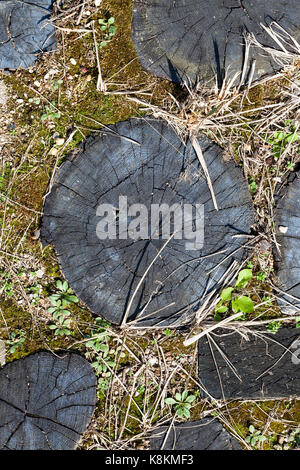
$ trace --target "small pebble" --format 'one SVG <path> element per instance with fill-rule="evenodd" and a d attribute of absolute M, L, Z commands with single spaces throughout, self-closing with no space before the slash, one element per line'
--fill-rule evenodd
<path fill-rule="evenodd" d="M 75 59 L 73 58 L 71 58 L 70 61 L 72 65 L 76 65 L 77 63 Z"/>
<path fill-rule="evenodd" d="M 59 138 L 61 137 L 55 139 L 55 144 L 59 146 L 62 146 L 64 144 L 65 140 L 64 138 Z"/>
<path fill-rule="evenodd" d="M 49 154 L 54 156 L 57 155 L 58 151 L 59 150 L 53 147 L 50 151 Z"/>

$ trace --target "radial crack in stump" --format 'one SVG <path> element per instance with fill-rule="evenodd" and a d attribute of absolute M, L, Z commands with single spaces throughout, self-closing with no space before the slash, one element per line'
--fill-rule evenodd
<path fill-rule="evenodd" d="M 277 50 L 279 47 L 259 24 L 268 26 L 274 21 L 297 40 L 300 40 L 300 4 L 298 0 L 262 0 L 258 2 L 253 0 L 134 0 L 133 17 L 133 40 L 139 59 L 144 67 L 155 75 L 180 83 L 185 81 L 194 84 L 198 80 L 203 83 L 216 76 L 220 86 L 226 74 L 228 79 L 239 73 L 244 83 L 248 81 L 254 69 L 253 80 L 259 79 L 267 75 L 273 74 L 279 67 L 267 53 L 262 53 L 257 47 L 251 47 L 248 60 L 243 73 L 245 54 L 245 33 L 253 33 L 260 44 Z M 290 48 L 285 44 L 286 50 Z"/>
<path fill-rule="evenodd" d="M 202 396 L 214 399 L 234 400 L 247 399 L 253 400 L 280 399 L 295 397 L 299 397 L 300 387 L 300 330 L 296 328 L 282 328 L 275 334 L 265 332 L 267 330 L 247 333 L 248 339 L 243 338 L 238 332 L 231 332 L 218 330 L 217 335 L 212 335 L 201 339 L 198 344 L 199 357 L 198 361 L 199 373 L 199 380 Z"/>
<path fill-rule="evenodd" d="M 90 364 L 84 358 L 74 353 L 66 353 L 59 357 L 47 352 L 41 352 L 5 365 L 0 371 L 0 449 L 23 450 L 67 450 L 74 449 L 88 425 L 95 407 L 97 381 Z"/>
<path fill-rule="evenodd" d="M 274 215 L 276 226 L 276 239 L 279 246 L 274 249 L 276 273 L 278 279 L 277 286 L 281 290 L 278 296 L 282 298 L 278 301 L 283 312 L 291 314 L 300 312 L 300 259 L 299 255 L 300 251 L 300 170 L 290 177 L 287 185 L 278 193 L 278 200 Z"/>
<path fill-rule="evenodd" d="M 164 121 L 152 119 L 134 119 L 116 125 L 96 137 L 87 139 L 81 151 L 59 168 L 52 189 L 45 201 L 41 232 L 42 242 L 54 245 L 62 271 L 75 292 L 92 311 L 117 324 L 134 321 L 140 325 L 177 326 L 190 320 L 203 295 L 214 289 L 234 259 L 241 260 L 245 254 L 244 245 L 253 223 L 253 209 L 248 186 L 243 177 L 241 169 L 232 162 L 224 162 L 221 149 L 204 136 L 199 138 L 220 211 L 215 210 L 209 189 L 196 154 L 189 141 L 185 146 L 175 132 Z M 99 239 L 99 226 L 105 218 L 98 211 L 105 203 L 116 209 L 104 233 L 105 239 Z M 192 243 L 202 237 L 204 227 L 204 246 Z M 121 198 L 125 198 L 128 216 L 121 207 Z M 189 231 L 188 219 L 193 221 L 193 232 Z M 204 225 L 200 215 L 202 204 L 204 208 Z M 172 215 L 171 210 L 176 203 L 178 211 Z M 158 205 L 162 212 L 159 218 Z M 113 237 L 113 226 L 117 232 Z M 190 217 L 188 206 L 192 211 Z"/>
<path fill-rule="evenodd" d="M 243 450 L 236 438 L 230 435 L 223 427 L 220 422 L 211 417 L 208 417 L 198 421 L 182 423 L 171 427 L 168 437 L 166 436 L 170 426 L 162 426 L 156 429 L 152 434 L 150 438 L 150 445 L 152 450 L 226 450 Z"/>
<path fill-rule="evenodd" d="M 22 0 L 0 0 L 0 69 L 8 69 L 27 68 L 32 66 L 35 62 L 39 53 L 55 50 L 56 45 L 56 39 L 55 28 L 49 22 L 52 10 L 53 0 L 34 0 L 30 1 Z"/>

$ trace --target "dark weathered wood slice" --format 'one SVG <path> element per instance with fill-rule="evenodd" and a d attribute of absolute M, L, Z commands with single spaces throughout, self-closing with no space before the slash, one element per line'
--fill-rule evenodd
<path fill-rule="evenodd" d="M 278 200 L 274 216 L 276 224 L 276 239 L 278 243 L 280 251 L 275 246 L 274 251 L 276 262 L 276 273 L 278 281 L 278 287 L 282 290 L 278 297 L 281 297 L 280 306 L 283 311 L 287 313 L 295 313 L 300 311 L 300 229 L 300 170 L 290 177 L 286 186 L 282 188 L 278 195 Z"/>
<path fill-rule="evenodd" d="M 52 189 L 45 201 L 41 232 L 42 241 L 54 245 L 63 273 L 76 293 L 93 312 L 119 324 L 130 304 L 128 322 L 139 317 L 140 324 L 179 325 L 187 321 L 205 293 L 216 287 L 218 282 L 234 259 L 241 260 L 246 252 L 242 247 L 246 240 L 243 235 L 248 234 L 253 223 L 253 209 L 247 183 L 243 177 L 241 169 L 232 162 L 226 162 L 223 158 L 221 149 L 202 135 L 199 139 L 208 168 L 220 210 L 215 210 L 209 189 L 198 159 L 190 143 L 185 146 L 174 131 L 164 121 L 152 119 L 135 119 L 120 123 L 98 136 L 87 139 L 79 153 L 68 161 L 59 169 Z M 195 250 L 186 250 L 186 239 L 179 240 L 172 238 L 157 258 L 158 253 L 166 243 L 165 238 L 154 239 L 149 229 L 149 238 L 101 240 L 96 236 L 96 226 L 100 219 L 95 213 L 99 204 L 108 203 L 119 207 L 119 196 L 127 196 L 129 205 L 140 203 L 145 205 L 150 214 L 152 204 L 204 204 L 204 248 Z M 148 267 L 156 258 L 135 295 L 135 290 Z"/>
<path fill-rule="evenodd" d="M 34 0 L 30 1 L 24 0 L 0 0 L 0 69 L 8 69 L 27 68 L 33 65 L 36 60 L 39 53 L 54 50 L 56 46 L 56 40 L 55 29 L 51 24 L 47 24 L 50 18 L 52 10 L 53 0 Z"/>
<path fill-rule="evenodd" d="M 90 365 L 83 357 L 74 353 L 64 353 L 59 357 L 47 352 L 40 352 L 20 360 L 15 361 L 4 366 L 0 371 L 0 449 L 25 450 L 67 450 L 75 448 L 83 433 L 89 424 L 96 402 L 96 378 Z"/>
<path fill-rule="evenodd" d="M 186 81 L 194 83 L 199 79 L 202 83 L 216 76 L 221 85 L 226 70 L 228 79 L 233 77 L 237 72 L 241 73 L 243 68 L 245 49 L 244 33 L 253 33 L 262 45 L 278 49 L 278 46 L 264 30 L 260 24 L 269 25 L 273 20 L 298 40 L 300 39 L 300 4 L 298 0 L 262 0 L 258 2 L 253 0 L 134 0 L 133 17 L 133 40 L 139 59 L 144 67 L 157 76 L 166 78 L 178 83 Z M 253 79 L 255 80 L 269 74 L 273 74 L 279 67 L 267 54 L 256 48 L 251 48 L 244 81 L 247 82 L 251 73 L 252 62 L 256 61 Z"/>
<path fill-rule="evenodd" d="M 150 438 L 150 445 L 152 450 L 238 450 L 242 450 L 236 438 L 230 435 L 223 427 L 220 422 L 212 417 L 208 417 L 201 420 L 177 424 L 172 427 L 166 440 L 166 434 L 169 430 L 169 426 L 162 426 L 154 431 Z"/>
<path fill-rule="evenodd" d="M 205 337 L 199 340 L 199 381 L 202 395 L 216 399 L 251 399 L 256 400 L 289 398 L 299 396 L 300 392 L 300 330 L 296 328 L 281 328 L 276 334 L 266 333 L 266 330 L 248 334 L 248 342 L 238 333 L 218 331 L 218 335 L 212 335 L 209 339 Z"/>

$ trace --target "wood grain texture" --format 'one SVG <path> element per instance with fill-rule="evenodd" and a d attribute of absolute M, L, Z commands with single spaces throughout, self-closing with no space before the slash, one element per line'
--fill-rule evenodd
<path fill-rule="evenodd" d="M 218 336 L 213 335 L 210 340 L 206 337 L 201 339 L 198 344 L 199 352 L 199 382 L 205 391 L 201 392 L 203 396 L 211 396 L 216 399 L 234 400 L 247 399 L 255 400 L 288 398 L 299 396 L 300 390 L 300 330 L 296 328 L 281 328 L 276 334 L 266 333 L 266 330 L 259 332 L 260 337 L 255 336 L 254 333 L 249 334 L 249 341 L 244 340 L 239 333 L 230 333 L 218 330 Z"/>
<path fill-rule="evenodd" d="M 27 68 L 33 65 L 36 60 L 39 53 L 54 50 L 56 46 L 56 38 L 54 26 L 47 24 L 51 16 L 53 0 L 35 0 L 31 1 L 23 0 L 0 0 L 0 69 L 8 69 Z"/>
<path fill-rule="evenodd" d="M 41 352 L 5 365 L 0 371 L 0 449 L 27 450 L 65 450 L 74 449 L 88 425 L 95 407 L 96 399 L 96 378 L 90 365 L 84 358 L 74 353 L 66 353 L 59 357 L 47 352 Z"/>
<path fill-rule="evenodd" d="M 274 214 L 276 226 L 276 239 L 279 245 L 280 253 L 275 247 L 274 252 L 276 263 L 277 286 L 283 291 L 278 296 L 282 298 L 279 303 L 282 310 L 287 313 L 294 313 L 299 312 L 300 306 L 300 261 L 299 257 L 300 243 L 300 171 L 290 175 L 288 182 L 278 193 L 278 200 Z"/>
<path fill-rule="evenodd" d="M 50 194 L 45 201 L 41 233 L 42 241 L 54 245 L 64 275 L 81 300 L 95 313 L 115 323 L 120 323 L 136 288 L 146 270 L 167 241 L 160 238 L 116 240 L 98 240 L 95 228 L 100 218 L 95 215 L 99 203 L 108 203 L 118 207 L 119 195 L 127 195 L 129 205 L 142 202 L 150 210 L 151 204 L 204 204 L 205 228 L 204 249 L 186 251 L 186 240 L 171 240 L 153 264 L 132 302 L 128 320 L 139 319 L 141 325 L 175 325 L 182 324 L 189 319 L 200 302 L 204 292 L 208 292 L 215 287 L 233 259 L 241 260 L 245 253 L 242 247 L 246 238 L 233 236 L 249 234 L 253 219 L 253 209 L 248 187 L 240 169 L 232 162 L 225 162 L 220 148 L 202 135 L 199 140 L 213 185 L 220 211 L 215 211 L 209 189 L 196 155 L 188 141 L 186 147 L 171 128 L 164 121 L 152 119 L 135 119 L 120 123 L 98 136 L 87 139 L 79 153 L 64 164 L 59 170 Z M 140 144 L 135 146 L 128 138 Z"/>
<path fill-rule="evenodd" d="M 254 33 L 259 42 L 266 46 L 279 48 L 264 31 L 260 24 L 268 25 L 274 20 L 298 40 L 300 39 L 300 4 L 298 0 L 162 0 L 134 0 L 133 17 L 133 40 L 139 59 L 144 67 L 155 75 L 166 78 L 178 83 L 189 80 L 194 84 L 198 78 L 202 83 L 216 76 L 221 85 L 226 69 L 228 78 L 232 77 L 236 72 L 241 72 L 243 67 L 245 46 L 244 32 Z M 270 57 L 254 48 L 250 53 L 245 82 L 248 80 L 253 60 L 256 60 L 254 80 L 273 73 L 279 68 Z"/>
<path fill-rule="evenodd" d="M 152 450 L 238 450 L 242 450 L 236 438 L 230 435 L 223 427 L 220 422 L 212 417 L 208 417 L 201 420 L 177 424 L 171 428 L 169 435 L 164 444 L 164 442 L 169 426 L 162 426 L 153 432 L 150 439 L 150 445 Z"/>

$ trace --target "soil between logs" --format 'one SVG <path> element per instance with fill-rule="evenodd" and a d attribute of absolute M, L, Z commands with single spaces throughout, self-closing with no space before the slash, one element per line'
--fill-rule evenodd
<path fill-rule="evenodd" d="M 80 152 L 70 159 L 59 168 L 52 189 L 45 201 L 41 232 L 42 242 L 54 245 L 63 273 L 76 293 L 91 311 L 119 325 L 126 314 L 127 322 L 136 321 L 139 325 L 178 326 L 190 320 L 203 295 L 214 289 L 234 259 L 241 260 L 245 254 L 244 245 L 253 223 L 253 209 L 248 186 L 239 167 L 223 159 L 221 149 L 204 136 L 198 137 L 213 185 L 219 209 L 215 210 L 209 188 L 196 154 L 189 141 L 184 145 L 172 128 L 162 121 L 153 119 L 133 119 L 118 124 L 96 136 L 87 139 Z M 177 203 L 184 213 L 186 204 L 204 206 L 204 248 L 187 249 L 190 242 L 185 235 L 185 226 L 182 232 L 182 239 L 164 237 L 160 227 L 168 220 L 168 213 L 161 218 L 158 230 L 154 230 L 149 219 L 142 228 L 148 232 L 148 237 L 140 238 L 127 235 L 127 239 L 99 239 L 97 228 L 101 218 L 96 213 L 101 204 L 111 204 L 115 209 L 119 207 L 120 197 L 126 197 L 129 208 L 136 204 L 142 204 L 150 215 L 154 204 L 171 206 Z M 195 224 L 197 215 L 194 210 L 192 217 Z M 117 210 L 114 215 L 117 220 L 120 214 Z M 138 216 L 132 223 L 137 225 Z"/>

